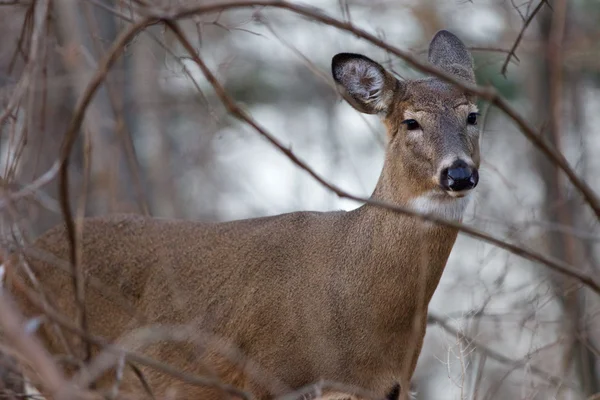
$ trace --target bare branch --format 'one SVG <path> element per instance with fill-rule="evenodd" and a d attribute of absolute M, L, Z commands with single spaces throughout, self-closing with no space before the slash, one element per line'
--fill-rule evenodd
<path fill-rule="evenodd" d="M 387 44 L 376 37 L 347 23 L 322 15 L 313 9 L 280 1 L 266 1 L 224 3 L 199 7 L 174 13 L 164 22 L 174 31 L 233 116 L 247 123 L 281 151 L 293 162 L 306 171 L 321 184 L 341 197 L 377 206 L 456 229 L 466 234 L 497 246 L 529 260 L 541 263 L 556 271 L 576 279 L 600 295 L 600 284 L 592 276 L 576 270 L 568 264 L 561 261 L 504 241 L 473 228 L 432 215 L 424 214 L 388 203 L 349 194 L 326 181 L 269 133 L 260 126 L 244 111 L 236 105 L 196 53 L 194 48 L 171 19 L 188 17 L 202 12 L 206 13 L 227 9 L 262 5 L 288 9 L 299 14 L 311 17 L 324 23 L 352 32 L 376 45 L 389 51 L 424 71 L 429 72 L 468 91 L 486 98 L 509 115 L 521 128 L 528 138 L 558 164 L 581 192 L 600 219 L 600 202 L 590 187 L 575 174 L 562 154 L 552 147 L 502 98 L 497 95 L 496 91 L 468 84 L 428 64 L 422 63 L 403 51 Z M 73 246 L 74 230 L 70 208 L 66 197 L 68 174 L 66 167 L 71 148 L 75 140 L 87 106 L 106 75 L 110 67 L 124 49 L 125 44 L 144 28 L 156 22 L 156 17 L 150 16 L 136 23 L 123 32 L 107 52 L 107 56 L 101 61 L 95 74 L 78 104 L 66 135 L 62 153 L 63 161 L 61 177 L 61 194 L 66 201 L 62 204 L 65 220 L 71 221 L 70 240 Z"/>
<path fill-rule="evenodd" d="M 418 60 L 407 52 L 390 45 L 372 34 L 349 23 L 325 15 L 318 9 L 278 0 L 262 0 L 260 1 L 237 1 L 199 6 L 172 12 L 158 13 L 153 9 L 145 10 L 151 15 L 148 19 L 148 24 L 154 18 L 171 21 L 191 17 L 198 14 L 214 12 L 224 10 L 259 6 L 285 9 L 297 14 L 351 33 L 399 57 L 411 66 L 421 71 L 435 76 L 483 99 L 493 104 L 501 110 L 516 123 L 526 137 L 530 141 L 565 173 L 570 181 L 581 193 L 600 221 L 600 199 L 589 185 L 577 176 L 562 153 L 556 149 L 534 128 L 503 98 L 492 88 L 485 88 L 465 82 L 459 78 L 427 63 Z"/>
<path fill-rule="evenodd" d="M 251 400 L 251 396 L 231 385 L 223 383 L 219 380 L 206 377 L 197 376 L 178 369 L 172 366 L 153 359 L 138 353 L 132 352 L 117 345 L 112 344 L 107 340 L 84 331 L 68 318 L 56 312 L 47 302 L 43 302 L 38 299 L 34 291 L 29 290 L 20 279 L 15 279 L 14 284 L 18 287 L 19 291 L 23 294 L 37 307 L 43 310 L 44 314 L 53 322 L 58 324 L 65 329 L 79 336 L 86 341 L 103 348 L 105 355 L 98 361 L 106 367 L 105 354 L 113 354 L 109 361 L 116 363 L 121 357 L 125 357 L 128 361 L 147 366 L 172 376 L 184 382 L 198 386 L 205 386 L 218 388 L 229 394 L 239 397 L 245 400 Z M 2 298 L 0 295 L 0 318 L 3 317 Z M 85 376 L 75 378 L 84 380 L 83 384 L 89 384 Z M 143 332 L 150 332 L 155 335 L 165 332 L 152 332 L 147 329 Z M 0 319 L 0 326 L 4 326 L 4 320 Z M 173 331 L 181 333 L 182 329 Z M 60 382 L 65 382 L 62 376 Z M 46 354 L 42 347 L 42 354 Z M 68 384 L 63 384 L 62 387 L 66 386 Z"/>
<path fill-rule="evenodd" d="M 148 22 L 144 20 L 133 25 L 119 36 L 108 51 L 106 56 L 99 64 L 97 72 L 78 103 L 64 139 L 61 153 L 59 183 L 60 204 L 66 226 L 67 235 L 69 243 L 71 266 L 73 270 L 73 282 L 79 316 L 83 330 L 87 332 L 87 314 L 85 309 L 84 294 L 83 272 L 79 265 L 77 247 L 77 237 L 69 197 L 69 162 L 71 151 L 76 139 L 88 105 L 96 91 L 106 76 L 111 66 L 117 59 L 127 44 Z M 89 344 L 86 351 L 89 357 Z"/>
<path fill-rule="evenodd" d="M 471 338 L 467 336 L 459 330 L 455 328 L 449 323 L 448 319 L 435 315 L 430 312 L 428 315 L 428 323 L 435 324 L 439 326 L 452 335 L 466 341 L 483 353 L 488 357 L 513 368 L 521 368 L 530 362 L 529 357 L 519 360 L 513 360 L 479 342 L 475 339 Z M 564 385 L 573 386 L 561 378 L 553 375 L 539 368 L 532 365 L 528 365 L 532 372 L 555 385 Z"/>
<path fill-rule="evenodd" d="M 277 148 L 295 164 L 307 172 L 318 182 L 341 197 L 388 209 L 395 212 L 416 217 L 445 226 L 456 229 L 466 234 L 497 246 L 529 260 L 541 263 L 558 272 L 577 279 L 598 294 L 600 294 L 600 284 L 592 276 L 579 271 L 558 259 L 548 257 L 518 245 L 509 243 L 471 227 L 430 214 L 422 213 L 403 207 L 373 199 L 352 195 L 325 180 L 309 166 L 262 127 L 255 120 L 236 104 L 199 56 L 194 48 L 176 23 L 171 21 L 165 21 L 167 25 L 179 39 L 186 50 L 197 64 L 225 106 L 232 115 L 250 126 Z"/>
<path fill-rule="evenodd" d="M 540 0 L 539 4 L 536 7 L 530 15 L 524 21 L 524 23 L 515 41 L 512 46 L 506 59 L 502 66 L 501 71 L 502 75 L 506 76 L 507 68 L 510 61 L 512 57 L 516 57 L 515 52 L 521 41 L 525 31 L 532 21 L 535 16 L 541 9 L 543 5 L 548 2 L 545 0 Z"/>
<path fill-rule="evenodd" d="M 33 195 L 42 187 L 49 183 L 55 178 L 58 173 L 60 165 L 59 162 L 55 162 L 48 170 L 34 181 L 16 192 L 6 194 L 6 199 L 0 199 L 0 209 L 6 207 L 7 204 L 28 196 Z"/>
<path fill-rule="evenodd" d="M 64 395 L 64 390 L 67 385 L 67 383 L 45 348 L 31 335 L 27 333 L 25 327 L 26 323 L 16 310 L 16 308 L 13 303 L 5 293 L 0 293 L 0 324 L 3 334 L 19 353 L 23 355 L 32 366 L 35 366 L 37 372 L 45 388 L 57 398 L 67 399 Z M 63 392 L 62 396 L 59 394 Z"/>

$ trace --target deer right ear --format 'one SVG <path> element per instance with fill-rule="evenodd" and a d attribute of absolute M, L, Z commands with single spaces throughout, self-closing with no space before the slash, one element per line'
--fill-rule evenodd
<path fill-rule="evenodd" d="M 379 64 L 367 57 L 358 54 L 346 53 L 341 53 L 334 56 L 332 60 L 332 74 L 335 81 L 342 94 L 349 104 L 359 111 L 370 114 L 383 113 L 387 112 L 394 96 L 394 91 L 399 87 L 399 81 L 390 74 Z"/>
<path fill-rule="evenodd" d="M 475 84 L 475 78 L 473 60 L 468 48 L 464 44 L 457 36 L 446 30 L 441 30 L 435 34 L 430 44 L 428 57 L 430 63 L 443 69 L 448 72 L 466 80 Z"/>

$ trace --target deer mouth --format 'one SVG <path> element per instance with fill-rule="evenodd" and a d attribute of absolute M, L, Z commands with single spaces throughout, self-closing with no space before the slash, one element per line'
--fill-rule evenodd
<path fill-rule="evenodd" d="M 456 199 L 461 199 L 466 197 L 473 192 L 473 189 L 467 189 L 458 191 L 450 190 L 446 188 L 439 184 L 437 188 L 430 192 L 433 198 L 435 198 L 440 201 L 452 201 Z"/>
<path fill-rule="evenodd" d="M 455 191 L 445 191 L 447 195 L 453 198 L 460 199 L 458 198 L 463 198 L 470 194 L 472 191 L 472 189 L 467 189 L 469 190 Z"/>

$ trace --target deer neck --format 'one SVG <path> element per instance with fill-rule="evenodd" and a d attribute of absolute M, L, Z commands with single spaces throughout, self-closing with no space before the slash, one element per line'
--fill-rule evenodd
<path fill-rule="evenodd" d="M 370 282 L 373 288 L 382 285 L 397 285 L 398 290 L 394 291 L 396 296 L 412 296 L 416 291 L 424 293 L 424 305 L 426 306 L 438 284 L 458 233 L 457 229 L 439 225 L 383 208 L 367 204 L 356 210 L 362 233 L 369 238 L 364 241 L 367 245 L 364 255 L 369 266 L 378 269 L 377 273 L 370 272 L 371 279 L 382 279 L 380 283 Z M 427 193 L 411 194 L 416 192 L 410 190 L 412 182 L 399 180 L 397 173 L 392 177 L 387 175 L 384 170 L 371 198 L 421 212 L 435 214 L 443 218 L 460 221 L 469 199 L 454 199 L 447 196 Z M 391 301 L 402 301 L 392 295 Z"/>

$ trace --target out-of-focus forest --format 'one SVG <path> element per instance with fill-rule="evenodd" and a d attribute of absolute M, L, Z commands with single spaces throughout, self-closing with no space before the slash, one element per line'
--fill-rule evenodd
<path fill-rule="evenodd" d="M 61 166 L 68 166 L 67 194 L 74 219 L 123 211 L 214 222 L 276 214 L 296 210 L 349 210 L 361 205 L 328 190 L 248 125 L 231 114 L 188 52 L 158 18 L 193 6 L 201 10 L 179 21 L 192 45 L 234 101 L 295 154 L 328 181 L 356 196 L 369 197 L 381 170 L 386 139 L 379 117 L 360 114 L 341 99 L 330 75 L 331 56 L 340 52 L 358 52 L 378 61 L 397 76 L 408 79 L 424 75 L 406 61 L 354 33 L 288 10 L 264 5 L 202 12 L 202 6 L 228 2 L 216 0 L 0 0 L 0 199 L 3 254 L 9 252 L 10 243 L 29 243 L 63 219 L 64 193 L 60 187 Z M 600 295 L 588 283 L 600 279 L 600 231 L 592 193 L 586 196 L 538 143 L 543 142 L 558 159 L 564 157 L 576 176 L 600 194 L 600 23 L 600 3 L 596 0 L 312 0 L 294 4 L 362 30 L 424 62 L 430 38 L 441 28 L 456 33 L 473 52 L 478 83 L 490 96 L 480 99 L 482 143 L 481 181 L 462 223 L 570 266 L 571 275 L 468 235 L 460 235 L 429 309 L 428 330 L 414 379 L 418 399 L 600 399 Z M 145 17 L 150 22 L 126 42 L 119 43 L 122 33 Z M 82 104 L 95 80 L 99 83 L 88 104 Z M 10 353 L 11 344 L 2 342 L 0 350 Z M 506 105 L 517 114 L 509 115 L 498 105 Z M 533 129 L 529 139 L 520 121 Z M 72 129 L 79 115 L 80 128 Z"/>

